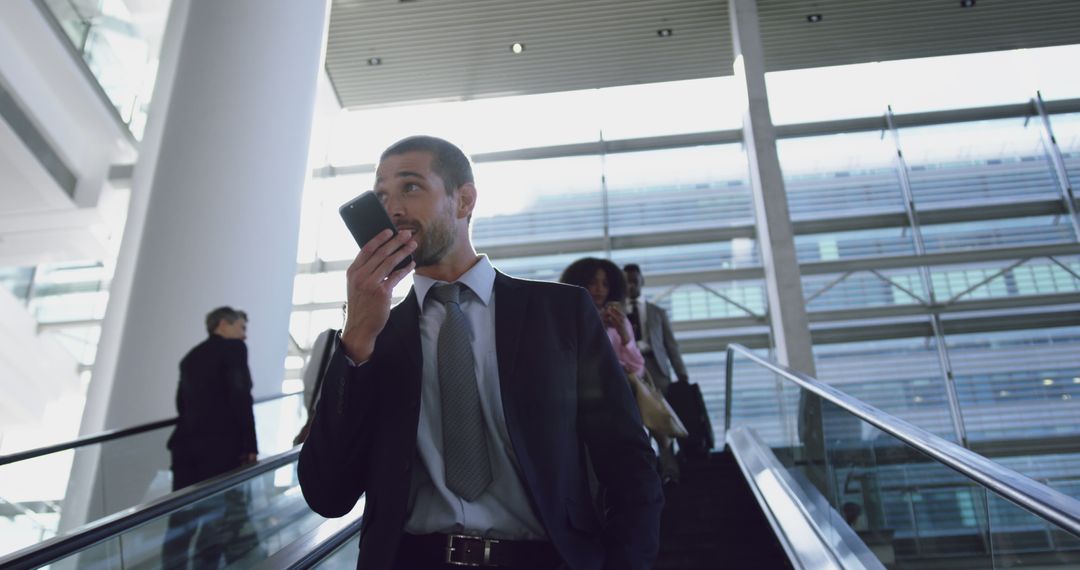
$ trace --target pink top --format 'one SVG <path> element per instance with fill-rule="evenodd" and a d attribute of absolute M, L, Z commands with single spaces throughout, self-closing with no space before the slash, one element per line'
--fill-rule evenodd
<path fill-rule="evenodd" d="M 644 369 L 644 359 L 635 341 L 631 325 L 628 319 L 624 315 L 623 322 L 623 327 L 627 334 L 629 341 L 626 345 L 621 344 L 620 336 L 617 330 L 613 327 L 605 327 L 620 364 L 626 369 L 629 368 L 629 372 L 639 375 L 643 374 Z"/>

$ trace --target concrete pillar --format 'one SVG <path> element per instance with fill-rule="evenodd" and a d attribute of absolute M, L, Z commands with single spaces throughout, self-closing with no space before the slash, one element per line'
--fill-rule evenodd
<path fill-rule="evenodd" d="M 775 356 L 780 363 L 811 376 L 816 376 L 808 319 L 795 248 L 793 228 L 776 147 L 776 135 L 770 114 L 765 79 L 765 65 L 756 0 L 728 0 L 735 65 L 734 73 L 746 96 L 743 120 L 743 136 L 750 168 L 757 238 L 765 275 L 769 319 Z M 801 458 L 805 465 L 807 476 L 826 497 L 832 497 L 825 464 L 823 406 L 820 399 L 801 390 L 797 415 L 797 433 Z"/>
<path fill-rule="evenodd" d="M 755 0 L 729 0 L 729 6 L 735 62 L 735 77 L 741 81 L 746 98 L 743 121 L 744 142 L 750 166 L 750 175 L 755 213 L 757 238 L 765 273 L 769 317 L 777 359 L 783 364 L 812 376 L 815 375 L 808 321 L 794 242 L 794 236 L 783 179 L 777 154 L 775 129 L 771 121 L 764 74 L 764 57 Z"/>
<path fill-rule="evenodd" d="M 163 44 L 162 63 L 143 146 L 133 175 L 131 203 L 81 430 L 85 434 L 173 417 L 179 359 L 207 335 L 202 318 L 214 306 L 231 305 L 249 312 L 248 343 L 256 398 L 281 391 L 299 227 L 301 194 L 306 177 L 309 139 L 329 11 L 329 1 L 241 0 L 218 2 L 175 0 Z M 73 504 L 103 492 L 111 504 L 105 510 L 139 501 L 156 470 L 168 468 L 167 454 L 157 439 L 145 438 L 157 465 L 119 471 L 104 450 L 97 460 L 77 462 L 69 489 L 63 527 L 96 517 L 92 509 Z"/>

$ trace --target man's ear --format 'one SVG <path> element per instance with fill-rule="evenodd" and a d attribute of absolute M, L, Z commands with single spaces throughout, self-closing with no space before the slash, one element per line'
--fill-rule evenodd
<path fill-rule="evenodd" d="M 457 200 L 457 211 L 456 213 L 458 218 L 471 218 L 476 204 L 477 192 L 474 183 L 468 182 L 461 185 L 455 193 Z"/>

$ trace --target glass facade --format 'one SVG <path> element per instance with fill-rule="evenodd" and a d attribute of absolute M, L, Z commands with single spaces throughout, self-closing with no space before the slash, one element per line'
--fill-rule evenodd
<path fill-rule="evenodd" d="M 954 423 L 961 422 L 972 449 L 1080 498 L 1080 247 L 1062 198 L 1055 151 L 1074 185 L 1080 180 L 1080 96 L 1050 73 L 1034 72 L 989 96 L 975 88 L 930 101 L 903 85 L 919 75 L 922 62 L 768 74 L 777 124 L 880 117 L 890 103 L 903 114 L 947 109 L 965 109 L 961 117 L 941 113 L 933 124 L 899 128 L 895 139 L 881 120 L 881 129 L 844 131 L 843 123 L 823 123 L 777 141 L 814 343 L 818 379 L 937 435 L 958 441 Z M 357 248 L 338 216 L 337 207 L 372 187 L 373 162 L 381 149 L 399 137 L 424 131 L 459 143 L 474 155 L 480 197 L 471 231 L 478 249 L 509 275 L 553 281 L 575 258 L 606 255 L 618 264 L 639 263 L 646 277 L 645 295 L 670 314 L 690 372 L 690 378 L 701 385 L 716 431 L 723 429 L 725 345 L 737 341 L 767 356 L 770 343 L 762 257 L 756 238 L 747 160 L 736 130 L 739 123 L 731 81 L 722 79 L 343 113 L 332 129 L 324 167 L 317 169 L 303 196 L 293 311 L 289 326 L 292 343 L 283 381 L 295 381 L 315 337 L 328 327 L 340 327 L 345 271 Z M 907 462 L 875 465 L 875 484 L 884 489 L 879 521 L 902 537 L 909 552 L 945 552 L 964 541 L 989 544 L 1019 539 L 1002 529 L 1033 526 L 969 484 Z M 109 277 L 101 267 L 19 268 L 0 274 L 0 281 L 28 306 L 47 330 L 91 365 Z M 774 377 L 741 365 L 736 420 L 755 428 L 766 443 L 783 446 L 795 437 L 796 423 L 770 420 L 791 416 L 799 395 L 780 390 Z M 1033 105 L 1029 116 L 1003 116 L 977 107 L 1027 103 L 1040 87 L 1060 98 L 1047 100 L 1075 112 L 1054 112 L 1049 116 L 1058 147 L 1050 146 Z M 883 79 L 873 88 L 845 90 L 830 109 L 798 104 L 794 94 L 832 84 L 819 78 L 850 75 L 861 86 L 875 76 Z M 1038 541 L 1002 547 L 1045 549 L 1063 538 L 1044 528 Z M 854 424 L 826 426 L 843 437 L 867 439 L 867 427 Z M 711 133 L 727 143 L 700 144 L 691 135 Z M 916 223 L 911 222 L 904 202 L 909 185 Z M 394 293 L 400 300 L 412 284 L 407 278 Z M 940 75 L 967 56 L 933 69 Z M 934 334 L 931 317 L 941 318 L 941 335 Z M 1047 52 L 1031 50 L 1012 64 Z M 837 477 L 852 475 L 838 464 Z M 959 409 L 949 406 L 953 388 Z"/>

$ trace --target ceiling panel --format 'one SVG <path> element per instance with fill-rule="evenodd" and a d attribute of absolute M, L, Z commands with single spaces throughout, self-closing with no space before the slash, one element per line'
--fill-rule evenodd
<path fill-rule="evenodd" d="M 532 94 L 730 75 L 732 55 L 726 0 L 334 0 L 327 51 L 327 69 L 343 106 L 353 108 L 423 101 L 458 100 L 516 94 Z M 1080 43 L 1080 0 L 978 0 L 974 8 L 961 8 L 959 0 L 758 0 L 768 69 L 779 70 L 1017 48 Z M 525 52 L 515 56 L 509 49 L 513 42 L 525 43 Z M 673 29 L 671 37 L 659 37 L 658 29 Z M 820 22 L 807 22 L 809 14 L 821 14 Z M 383 62 L 375 67 L 367 63 L 375 56 Z"/>

